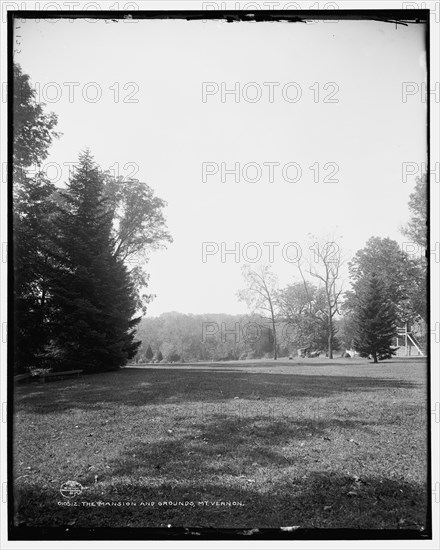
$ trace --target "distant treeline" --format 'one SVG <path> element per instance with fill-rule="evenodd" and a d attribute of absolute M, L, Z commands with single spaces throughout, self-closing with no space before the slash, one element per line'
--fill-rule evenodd
<path fill-rule="evenodd" d="M 275 341 L 269 320 L 253 315 L 203 314 L 185 314 L 174 312 L 169 312 L 153 318 L 144 317 L 138 326 L 136 336 L 142 343 L 135 358 L 135 362 L 147 362 L 162 359 L 167 362 L 210 361 L 221 361 L 266 358 L 273 357 Z M 307 341 L 299 334 L 296 327 L 288 321 L 276 324 L 278 353 L 279 357 L 296 356 L 300 348 L 317 350 L 320 335 L 316 334 Z M 335 339 L 335 350 L 341 350 L 350 347 L 352 337 L 343 319 L 335 321 L 338 335 Z M 326 334 L 321 335 L 322 355 L 326 353 Z"/>

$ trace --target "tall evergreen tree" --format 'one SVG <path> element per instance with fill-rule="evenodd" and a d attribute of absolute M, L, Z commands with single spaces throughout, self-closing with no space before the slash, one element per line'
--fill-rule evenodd
<path fill-rule="evenodd" d="M 153 359 L 154 355 L 153 351 L 150 344 L 148 347 L 145 354 L 145 358 L 147 361 L 151 361 Z"/>
<path fill-rule="evenodd" d="M 133 318 L 136 310 L 136 297 L 132 282 L 122 260 L 114 254 L 114 242 L 111 236 L 113 213 L 104 197 L 104 180 L 88 151 L 80 155 L 79 166 L 68 184 L 56 223 L 58 231 L 54 239 L 52 254 L 54 267 L 51 290 L 56 313 L 54 345 L 48 350 L 52 356 L 54 369 L 81 368 L 89 372 L 117 369 L 135 355 L 140 342 L 133 342 L 135 329 L 140 318 Z"/>
<path fill-rule="evenodd" d="M 384 359 L 389 359 L 394 355 L 393 344 L 396 334 L 397 316 L 395 307 L 387 295 L 385 286 L 376 273 L 370 273 L 359 283 L 354 305 L 354 319 L 355 331 L 354 346 L 362 357 L 372 356 L 374 363 Z"/>

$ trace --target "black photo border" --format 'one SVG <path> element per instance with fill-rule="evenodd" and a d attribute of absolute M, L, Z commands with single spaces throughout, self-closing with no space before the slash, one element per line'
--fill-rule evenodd
<path fill-rule="evenodd" d="M 342 9 L 338 10 L 261 10 L 247 11 L 225 10 L 205 11 L 201 10 L 119 11 L 106 10 L 94 11 L 43 11 L 12 10 L 7 12 L 8 110 L 8 244 L 8 302 L 8 342 L 7 347 L 8 369 L 7 405 L 8 499 L 8 540 L 17 541 L 48 540 L 103 540 L 206 540 L 346 540 L 432 540 L 432 510 L 431 493 L 432 481 L 431 468 L 432 464 L 431 453 L 432 448 L 431 433 L 431 341 L 428 337 L 427 426 L 428 455 L 427 460 L 427 507 L 426 530 L 388 529 L 313 529 L 299 528 L 289 532 L 274 528 L 254 529 L 258 526 L 244 526 L 240 529 L 175 527 L 169 528 L 115 528 L 31 527 L 14 524 L 13 437 L 14 401 L 13 367 L 14 363 L 14 287 L 13 264 L 14 260 L 12 208 L 13 202 L 12 180 L 13 152 L 13 75 L 14 19 L 109 19 L 114 20 L 137 19 L 223 20 L 229 23 L 279 21 L 294 23 L 305 23 L 309 20 L 371 20 L 403 25 L 420 23 L 426 25 L 425 44 L 427 59 L 427 90 L 430 91 L 430 11 L 426 9 Z M 428 319 L 431 318 L 430 258 L 431 242 L 430 219 L 430 169 L 431 165 L 430 144 L 430 94 L 428 94 L 426 130 L 427 142 L 428 232 L 428 248 L 426 252 L 428 264 Z"/>

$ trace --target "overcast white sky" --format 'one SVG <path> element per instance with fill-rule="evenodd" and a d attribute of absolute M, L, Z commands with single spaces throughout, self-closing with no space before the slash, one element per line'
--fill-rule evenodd
<path fill-rule="evenodd" d="M 281 248 L 287 242 L 304 242 L 308 233 L 341 235 L 347 252 L 355 253 L 372 234 L 404 241 L 398 228 L 408 220 L 408 200 L 416 175 L 402 179 L 402 163 L 426 161 L 426 105 L 419 92 L 402 100 L 402 82 L 408 82 L 419 88 L 426 81 L 424 26 L 354 21 L 304 24 L 162 21 L 114 22 L 64 21 L 52 22 L 24 20 L 17 23 L 22 49 L 15 59 L 41 91 L 41 98 L 59 117 L 58 130 L 64 134 L 52 147 L 49 162 L 75 162 L 81 149 L 89 146 L 97 162 L 106 169 L 119 162 L 121 175 L 130 175 L 132 162 L 139 167 L 135 176 L 149 184 L 169 204 L 165 212 L 174 243 L 164 251 L 153 252 L 149 266 L 151 277 L 150 291 L 157 295 L 147 314 L 156 315 L 165 311 L 238 313 L 246 311 L 246 306 L 238 302 L 235 292 L 243 286 L 240 265 L 231 255 L 222 264 L 220 253 L 202 262 L 202 242 L 227 243 L 228 248 L 252 241 L 261 244 L 270 241 L 281 243 L 275 253 L 274 269 L 283 284 L 291 280 L 296 269 L 282 257 Z M 258 163 L 263 171 L 258 184 L 228 176 L 223 184 L 218 173 L 202 181 L 202 163 L 235 164 Z M 202 82 L 224 83 L 231 89 L 237 81 L 242 89 L 250 81 L 260 85 L 262 99 L 253 103 L 242 97 L 236 102 L 231 94 L 222 103 L 220 91 L 202 101 Z M 310 165 L 320 166 L 320 178 L 331 173 L 328 162 L 339 166 L 335 183 L 315 182 Z M 292 168 L 284 178 L 281 169 L 287 163 L 298 163 L 303 174 L 297 183 L 286 181 L 296 176 Z M 282 94 L 283 85 L 293 82 L 298 86 L 284 89 L 291 101 L 300 87 L 302 94 L 298 102 L 287 101 Z M 90 81 L 98 84 L 102 97 L 96 102 L 84 100 L 83 91 L 93 101 L 96 88 Z M 271 183 L 266 162 L 279 162 Z M 269 101 L 269 88 L 264 82 L 275 82 L 273 103 Z M 322 102 L 335 89 L 336 104 Z M 253 99 L 256 88 L 247 87 L 248 98 Z M 79 82 L 69 97 L 69 82 Z M 139 102 L 123 102 L 131 97 Z"/>

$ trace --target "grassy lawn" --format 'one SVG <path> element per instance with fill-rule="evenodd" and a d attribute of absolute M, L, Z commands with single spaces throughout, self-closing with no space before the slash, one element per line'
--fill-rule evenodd
<path fill-rule="evenodd" d="M 313 528 L 426 529 L 427 497 L 427 412 L 426 408 L 427 368 L 425 361 L 396 359 L 375 365 L 363 359 L 319 359 L 270 362 L 243 362 L 121 369 L 115 372 L 73 379 L 18 386 L 15 400 L 14 443 L 16 503 L 16 525 L 35 526 L 116 527 L 267 527 L 296 526 Z M 60 486 L 69 479 L 82 484 L 82 494 L 69 500 L 60 494 Z"/>

